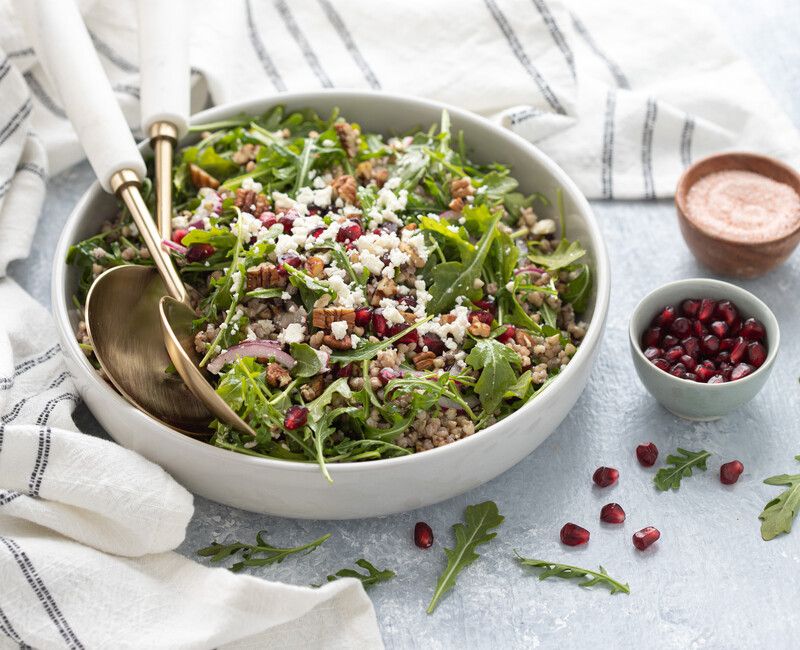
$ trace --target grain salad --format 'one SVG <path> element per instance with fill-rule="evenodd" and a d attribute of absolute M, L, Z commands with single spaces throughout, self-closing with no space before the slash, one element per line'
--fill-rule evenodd
<path fill-rule="evenodd" d="M 389 458 L 429 450 L 467 437 L 512 413 L 534 397 L 571 361 L 588 327 L 580 318 L 590 296 L 592 274 L 581 243 L 567 238 L 562 219 L 539 218 L 537 212 L 550 203 L 543 194 L 522 195 L 507 165 L 475 163 L 468 157 L 463 133 L 452 132 L 446 112 L 437 126 L 391 137 L 367 132 L 336 112 L 325 119 L 308 110 L 288 112 L 279 106 L 259 117 L 245 116 L 197 127 L 201 140 L 176 154 L 172 240 L 164 241 L 187 286 L 195 313 L 195 347 L 218 393 L 257 432 L 255 438 L 214 420 L 209 444 L 251 455 L 318 463 L 327 477 L 326 463 Z M 96 235 L 72 247 L 67 260 L 82 270 L 78 306 L 95 277 L 111 266 L 152 263 L 125 208 Z M 77 334 L 88 356 L 93 353 L 83 324 Z M 153 203 L 149 182 L 145 184 L 146 201 Z"/>

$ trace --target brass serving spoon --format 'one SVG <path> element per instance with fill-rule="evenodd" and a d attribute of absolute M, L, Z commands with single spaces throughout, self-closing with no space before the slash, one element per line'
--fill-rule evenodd
<path fill-rule="evenodd" d="M 161 244 L 162 238 L 139 191 L 146 168 L 107 80 L 76 5 L 70 1 L 29 0 L 17 6 L 45 70 L 56 87 L 91 164 L 103 188 L 116 194 L 126 205 L 155 264 L 155 268 L 130 265 L 116 267 L 101 274 L 91 287 L 86 304 L 86 321 L 95 354 L 108 377 L 131 403 L 177 429 L 190 433 L 207 434 L 211 414 L 242 431 L 255 433 L 216 393 L 184 347 L 174 342 L 192 342 L 191 321 L 196 315 L 188 303 L 186 289 L 168 254 Z M 169 319 L 159 311 L 159 303 L 166 293 L 172 298 Z M 166 371 L 170 358 L 185 384 Z M 180 329 L 173 332 L 171 322 Z"/>

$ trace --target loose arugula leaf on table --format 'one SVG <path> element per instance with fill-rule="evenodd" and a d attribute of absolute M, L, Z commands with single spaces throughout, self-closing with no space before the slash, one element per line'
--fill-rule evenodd
<path fill-rule="evenodd" d="M 247 544 L 240 542 L 225 544 L 214 542 L 209 546 L 198 550 L 197 554 L 203 557 L 209 557 L 211 562 L 217 563 L 240 554 L 241 559 L 228 568 L 233 572 L 238 572 L 247 567 L 266 566 L 282 562 L 288 556 L 298 554 L 307 554 L 323 544 L 331 535 L 326 534 L 304 545 L 288 548 L 277 547 L 268 542 L 264 537 L 267 531 L 262 530 L 256 534 L 256 544 Z"/>
<path fill-rule="evenodd" d="M 462 262 L 448 262 L 436 265 L 432 271 L 432 285 L 430 289 L 431 298 L 426 307 L 428 314 L 440 314 L 449 311 L 455 304 L 456 298 L 463 295 L 468 295 L 473 289 L 475 279 L 479 278 L 496 232 L 496 225 L 500 219 L 502 213 L 498 210 L 494 215 L 490 215 L 485 205 L 469 210 L 465 208 L 464 213 L 485 213 L 487 221 L 487 227 L 475 248 L 475 252 L 470 255 Z"/>
<path fill-rule="evenodd" d="M 582 587 L 590 587 L 600 583 L 610 588 L 610 594 L 623 593 L 630 594 L 630 586 L 610 577 L 601 564 L 599 568 L 599 572 L 570 565 L 523 557 L 516 554 L 521 565 L 544 570 L 538 574 L 539 580 L 544 580 L 551 577 L 561 578 L 566 580 L 573 579 L 583 579 L 577 584 Z"/>
<path fill-rule="evenodd" d="M 356 569 L 348 568 L 342 569 L 331 575 L 327 575 L 327 581 L 331 582 L 341 578 L 351 577 L 360 580 L 365 589 L 373 585 L 390 580 L 396 576 L 395 572 L 389 569 L 379 570 L 371 563 L 367 560 L 362 558 L 355 562 L 356 566 L 366 570 L 365 574 Z"/>
<path fill-rule="evenodd" d="M 550 270 L 556 270 L 572 265 L 584 256 L 586 252 L 578 241 L 574 241 L 570 242 L 566 239 L 562 239 L 554 251 L 547 253 L 535 251 L 528 254 L 528 258 L 535 263 L 545 267 Z"/>
<path fill-rule="evenodd" d="M 762 521 L 761 528 L 762 539 L 769 541 L 781 534 L 790 532 L 794 518 L 800 510 L 800 474 L 791 475 L 783 474 L 765 479 L 764 484 L 779 486 L 787 486 L 786 490 L 777 497 L 768 502 L 759 516 Z M 796 458 L 800 462 L 800 454 Z"/>
<path fill-rule="evenodd" d="M 658 471 L 653 480 L 657 488 L 662 491 L 666 491 L 670 489 L 677 490 L 680 486 L 682 478 L 691 476 L 694 468 L 705 471 L 707 460 L 710 456 L 710 452 L 703 450 L 696 452 L 678 448 L 676 452 L 680 455 L 669 455 L 667 458 L 667 464 L 671 466 L 663 468 Z"/>
<path fill-rule="evenodd" d="M 426 611 L 429 615 L 434 611 L 441 597 L 455 586 L 457 577 L 463 569 L 470 565 L 480 557 L 475 550 L 479 545 L 487 543 L 496 537 L 496 532 L 489 532 L 503 523 L 504 517 L 500 515 L 494 502 L 488 501 L 475 505 L 467 506 L 464 515 L 465 523 L 458 523 L 453 526 L 455 537 L 455 545 L 453 549 L 444 548 L 448 561 L 445 569 L 439 579 L 431 601 Z"/>
<path fill-rule="evenodd" d="M 506 391 L 516 384 L 518 377 L 512 366 L 520 364 L 520 358 L 513 350 L 493 339 L 480 339 L 466 358 L 466 363 L 475 370 L 481 370 L 480 376 L 475 386 L 475 391 L 479 396 L 485 417 L 491 415 L 501 402 Z"/>

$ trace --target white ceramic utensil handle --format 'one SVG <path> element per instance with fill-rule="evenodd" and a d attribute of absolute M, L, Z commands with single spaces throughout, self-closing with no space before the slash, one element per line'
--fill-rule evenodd
<path fill-rule="evenodd" d="M 97 55 L 76 4 L 73 0 L 16 0 L 14 6 L 16 13 L 23 21 L 26 31 L 34 46 L 38 58 L 58 92 L 61 101 L 100 183 L 106 191 L 111 192 L 110 179 L 116 172 L 127 168 L 143 179 L 147 170 Z"/>
<path fill-rule="evenodd" d="M 188 21 L 190 13 L 186 0 L 137 0 L 138 14 L 139 54 L 141 85 L 141 109 L 142 127 L 145 134 L 150 134 L 150 128 L 154 123 L 166 121 L 176 126 L 179 140 L 187 133 L 190 108 L 190 71 L 188 49 Z"/>

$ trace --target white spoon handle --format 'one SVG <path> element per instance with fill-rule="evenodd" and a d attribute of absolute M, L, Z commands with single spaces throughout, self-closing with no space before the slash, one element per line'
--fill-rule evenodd
<path fill-rule="evenodd" d="M 74 0 L 16 0 L 14 6 L 16 13 L 23 21 L 26 31 L 34 46 L 38 58 L 58 92 L 61 101 L 100 183 L 106 191 L 111 192 L 110 179 L 119 170 L 130 169 L 141 179 L 145 176 L 146 168 L 96 53 Z"/>
<path fill-rule="evenodd" d="M 190 13 L 186 0 L 137 0 L 138 14 L 139 56 L 141 84 L 141 109 L 142 127 L 145 134 L 149 134 L 151 126 L 155 123 L 164 121 L 176 126 L 179 140 L 187 133 L 190 108 L 190 72 L 188 48 L 188 24 Z"/>

